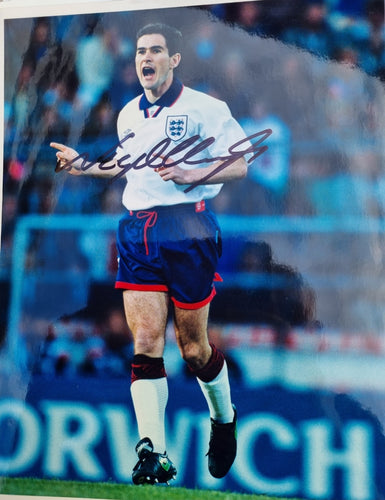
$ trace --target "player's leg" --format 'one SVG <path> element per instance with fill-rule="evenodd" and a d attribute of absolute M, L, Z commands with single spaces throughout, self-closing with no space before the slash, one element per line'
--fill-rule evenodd
<path fill-rule="evenodd" d="M 131 393 L 137 420 L 139 434 L 140 438 L 149 437 L 153 443 L 155 452 L 164 452 L 166 447 L 164 429 L 164 413 L 168 396 L 167 379 L 163 360 L 164 340 L 164 333 L 167 319 L 168 305 L 167 294 L 159 292 L 143 292 L 127 290 L 123 294 L 124 306 L 128 325 L 132 333 L 134 341 L 134 356 L 132 364 L 131 381 Z"/>
<path fill-rule="evenodd" d="M 177 342 L 183 358 L 196 377 L 208 403 L 211 417 L 221 423 L 227 423 L 232 421 L 234 416 L 234 411 L 232 406 L 229 382 L 226 363 L 223 353 L 217 349 L 214 345 L 209 343 L 207 333 L 207 324 L 209 304 L 196 310 L 191 310 L 175 307 L 175 327 Z"/>
<path fill-rule="evenodd" d="M 165 411 L 168 395 L 167 379 L 163 360 L 163 356 L 168 308 L 168 298 L 166 293 L 160 292 L 149 292 L 126 290 L 123 294 L 124 306 L 128 325 L 133 334 L 134 344 L 134 355 L 132 364 L 131 385 L 131 394 L 135 412 L 140 440 L 136 448 L 139 459 L 133 473 L 133 481 L 138 484 L 145 482 L 166 482 L 174 476 L 176 471 L 166 455 L 165 424 Z M 163 466 L 168 466 L 168 471 L 163 470 Z"/>
<path fill-rule="evenodd" d="M 141 291 L 131 290 L 124 290 L 123 295 L 123 300 L 126 318 L 129 327 L 132 333 L 134 341 L 134 354 L 143 354 L 154 358 L 163 356 L 165 340 L 164 336 L 167 322 L 169 297 L 166 292 Z"/>
<path fill-rule="evenodd" d="M 208 456 L 210 473 L 215 477 L 222 477 L 227 474 L 236 456 L 236 412 L 231 400 L 231 394 L 227 366 L 223 353 L 208 341 L 207 327 L 209 304 L 197 309 L 187 309 L 175 307 L 174 318 L 177 342 L 182 356 L 197 379 L 208 405 L 211 419 L 211 432 Z"/>
<path fill-rule="evenodd" d="M 209 449 L 209 471 L 216 477 L 221 477 L 227 473 L 235 458 L 236 450 L 235 421 L 235 411 L 231 403 L 230 389 L 226 364 L 223 354 L 208 342 L 207 328 L 209 304 L 215 293 L 213 282 L 218 261 L 221 254 L 221 244 L 220 229 L 214 215 L 202 204 L 198 206 L 186 204 L 178 209 L 179 217 L 164 215 L 158 218 L 159 226 L 167 237 L 162 241 L 161 252 L 163 268 L 171 298 L 174 304 L 174 321 L 177 341 L 182 356 L 197 378 L 209 407 L 212 425 L 212 431 Z"/>

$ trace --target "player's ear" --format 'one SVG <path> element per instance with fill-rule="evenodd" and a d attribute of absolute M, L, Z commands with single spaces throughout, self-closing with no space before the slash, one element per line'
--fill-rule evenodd
<path fill-rule="evenodd" d="M 180 53 L 176 53 L 172 55 L 170 59 L 170 69 L 175 69 L 179 64 L 181 59 L 181 55 Z"/>

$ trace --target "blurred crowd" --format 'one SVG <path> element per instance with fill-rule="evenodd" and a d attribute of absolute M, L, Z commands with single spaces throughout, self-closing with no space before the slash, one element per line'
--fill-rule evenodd
<path fill-rule="evenodd" d="M 140 92 L 134 66 L 135 34 L 139 25 L 154 19 L 176 24 L 184 31 L 186 44 L 179 76 L 186 84 L 225 100 L 248 135 L 271 127 L 273 132 L 266 142 L 268 150 L 250 165 L 247 180 L 227 185 L 212 203 L 217 214 L 260 215 L 326 215 L 382 218 L 385 214 L 383 156 L 385 49 L 384 4 L 382 0 L 263 0 L 193 8 L 183 17 L 178 10 L 147 11 L 48 17 L 7 21 L 5 28 L 5 122 L 4 195 L 2 221 L 3 258 L 0 263 L 0 274 L 8 268 L 16 216 L 26 214 L 120 214 L 123 179 L 113 182 L 87 178 L 81 181 L 71 176 L 54 174 L 55 155 L 49 144 L 53 140 L 71 145 L 94 159 L 116 147 L 116 117 L 123 104 Z"/>
<path fill-rule="evenodd" d="M 385 53 L 384 1 L 379 0 L 262 0 L 195 7 L 184 18 L 178 10 L 143 11 L 9 20 L 5 25 L 4 187 L 0 263 L 0 277 L 9 276 L 15 221 L 22 214 L 120 214 L 123 180 L 109 181 L 54 174 L 55 156 L 49 144 L 52 140 L 68 144 L 95 158 L 116 147 L 116 117 L 126 102 L 141 92 L 135 72 L 135 34 L 139 25 L 156 20 L 165 21 L 181 27 L 186 43 L 179 75 L 185 84 L 225 100 L 248 135 L 269 128 L 273 131 L 267 142 L 269 149 L 250 165 L 248 179 L 226 185 L 212 204 L 218 214 L 256 215 L 349 216 L 383 218 L 385 214 L 383 156 Z M 79 294 L 88 292 L 86 276 L 98 279 L 113 275 L 116 269 L 114 235 L 103 233 L 95 246 L 95 235 L 91 230 L 80 238 L 69 231 L 52 238 L 38 232 L 32 236 L 26 267 L 36 273 L 28 284 L 39 287 L 39 272 L 58 272 L 64 260 L 72 259 L 75 281 L 69 281 L 74 306 L 79 303 Z M 117 353 L 103 334 L 113 327 L 104 325 L 86 336 L 82 327 L 69 335 L 83 353 L 76 369 L 85 373 L 100 372 L 122 373 L 128 360 Z M 39 371 L 67 373 L 74 369 L 68 358 L 65 336 L 57 334 L 64 326 L 49 328 Z M 239 265 L 249 266 L 244 246 L 245 261 Z M 130 344 L 120 351 L 128 354 Z M 74 282 L 82 283 L 75 291 Z"/>
<path fill-rule="evenodd" d="M 268 127 L 274 131 L 268 142 L 269 150 L 251 165 L 248 181 L 229 186 L 215 202 L 218 213 L 322 215 L 328 213 L 383 216 L 385 208 L 380 192 L 385 181 L 381 168 L 383 81 L 385 74 L 385 49 L 384 4 L 382 0 L 294 0 L 290 2 L 273 0 L 204 6 L 196 28 L 192 34 L 183 25 L 187 46 L 180 75 L 185 83 L 224 99 L 248 134 Z M 134 68 L 135 32 L 140 20 L 129 12 L 109 16 L 97 15 L 44 17 L 33 20 L 29 42 L 18 58 L 13 49 L 25 35 L 22 20 L 6 24 L 5 129 L 5 197 L 3 218 L 5 239 L 16 213 L 119 213 L 121 185 L 101 183 L 94 180 L 82 184 L 69 178 L 59 180 L 53 176 L 54 156 L 48 145 L 51 140 L 62 141 L 97 157 L 116 145 L 116 117 L 123 104 L 140 92 Z M 223 38 L 215 18 L 235 27 L 234 34 Z M 334 206 L 324 202 L 324 189 L 333 191 Z M 251 36 L 240 38 L 239 30 Z"/>
<path fill-rule="evenodd" d="M 34 352 L 33 365 L 29 367 L 34 373 L 59 376 L 74 377 L 78 375 L 85 376 L 94 376 L 117 377 L 126 376 L 130 373 L 133 350 L 132 338 L 127 326 L 122 309 L 112 309 L 106 312 L 105 320 L 101 322 L 82 319 L 71 319 L 64 317 L 54 323 L 46 324 L 46 334 L 43 343 L 37 343 L 34 334 L 31 338 L 31 346 L 28 346 L 30 353 L 37 347 L 39 352 Z"/>

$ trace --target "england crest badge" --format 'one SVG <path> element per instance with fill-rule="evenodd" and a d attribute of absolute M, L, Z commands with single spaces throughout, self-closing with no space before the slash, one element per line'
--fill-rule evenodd
<path fill-rule="evenodd" d="M 166 130 L 165 130 L 167 137 L 174 141 L 177 141 L 181 139 L 186 135 L 187 129 L 187 123 L 188 119 L 187 115 L 179 115 L 175 116 L 167 116 L 166 126 Z"/>

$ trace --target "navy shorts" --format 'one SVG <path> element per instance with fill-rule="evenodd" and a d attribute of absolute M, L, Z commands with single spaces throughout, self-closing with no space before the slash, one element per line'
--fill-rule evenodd
<path fill-rule="evenodd" d="M 216 273 L 217 264 L 222 252 L 221 235 L 215 215 L 205 207 L 204 201 L 196 204 L 183 204 L 165 207 L 156 207 L 146 210 L 128 211 L 119 222 L 117 241 L 118 257 L 119 263 L 115 287 L 124 289 L 167 292 L 177 307 L 188 309 L 197 309 L 209 303 L 215 294 L 214 280 L 220 279 Z"/>

